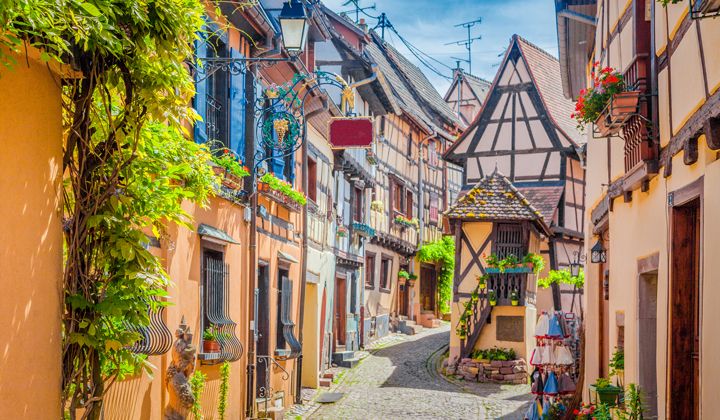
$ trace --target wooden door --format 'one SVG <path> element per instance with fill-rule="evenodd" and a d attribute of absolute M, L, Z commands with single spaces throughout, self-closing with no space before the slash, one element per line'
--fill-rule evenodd
<path fill-rule="evenodd" d="M 325 370 L 327 367 L 327 360 L 324 355 L 325 348 L 325 344 L 324 337 L 325 339 L 326 317 L 327 288 L 323 288 L 322 298 L 321 305 L 320 330 L 319 341 L 319 353 L 321 356 L 321 370 Z"/>
<path fill-rule="evenodd" d="M 270 290 L 269 269 L 267 265 L 260 264 L 258 267 L 258 308 L 262 308 L 257 311 L 258 315 L 257 325 L 258 327 L 258 339 L 256 353 L 259 356 L 266 356 L 270 354 L 270 321 L 268 308 L 270 307 Z M 256 394 L 260 399 L 265 397 L 264 393 L 267 387 L 267 378 L 265 366 L 258 364 L 256 379 Z"/>
<path fill-rule="evenodd" d="M 668 419 L 699 419 L 700 337 L 700 243 L 700 200 L 696 199 L 686 204 L 672 208 L 672 245 L 670 299 L 670 339 L 669 406 Z"/>
<path fill-rule="evenodd" d="M 437 277 L 437 273 L 434 267 L 421 267 L 420 290 L 420 303 L 422 311 L 429 311 L 436 312 Z"/>
<path fill-rule="evenodd" d="M 347 286 L 345 278 L 338 277 L 336 278 L 335 297 L 335 311 L 334 324 L 335 340 L 338 346 L 344 346 L 346 339 L 346 318 L 347 310 L 346 306 L 347 302 Z"/>
<path fill-rule="evenodd" d="M 407 316 L 408 314 L 407 308 L 408 296 L 408 287 L 407 283 L 403 283 L 398 285 L 398 311 L 399 315 Z"/>

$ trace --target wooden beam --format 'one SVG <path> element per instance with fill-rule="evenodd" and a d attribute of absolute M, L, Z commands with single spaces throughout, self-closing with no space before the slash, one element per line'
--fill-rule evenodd
<path fill-rule="evenodd" d="M 720 118 L 716 117 L 706 119 L 704 126 L 704 132 L 706 140 L 708 147 L 712 150 L 720 150 Z"/>
<path fill-rule="evenodd" d="M 690 137 L 684 146 L 684 150 L 683 159 L 685 165 L 690 165 L 695 164 L 698 160 L 698 137 Z"/>

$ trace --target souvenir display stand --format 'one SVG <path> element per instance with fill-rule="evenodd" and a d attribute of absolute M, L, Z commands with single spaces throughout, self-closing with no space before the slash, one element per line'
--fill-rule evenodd
<path fill-rule="evenodd" d="M 538 319 L 535 332 L 536 346 L 532 353 L 529 363 L 532 372 L 530 376 L 531 384 L 531 391 L 535 398 L 525 416 L 525 420 L 539 420 L 547 417 L 548 413 L 553 409 L 563 410 L 567 403 L 575 394 L 577 377 L 578 323 L 575 314 L 558 311 L 550 313 L 543 312 Z"/>

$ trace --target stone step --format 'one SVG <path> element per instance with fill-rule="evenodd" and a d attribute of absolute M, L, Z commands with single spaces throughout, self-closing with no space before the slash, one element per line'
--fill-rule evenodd
<path fill-rule="evenodd" d="M 338 366 L 346 368 L 352 368 L 356 366 L 360 361 L 360 359 L 358 358 L 350 358 L 348 359 L 340 360 L 336 362 Z"/>
<path fill-rule="evenodd" d="M 418 325 L 413 322 L 413 324 L 411 325 L 406 325 L 400 329 L 403 334 L 410 335 L 414 335 L 422 331 L 423 331 L 423 327 L 420 325 Z"/>
<path fill-rule="evenodd" d="M 332 372 L 323 372 L 321 376 L 321 378 L 328 379 L 332 380 L 334 377 L 334 373 Z"/>
<path fill-rule="evenodd" d="M 331 387 L 332 383 L 332 379 L 328 378 L 322 378 L 320 379 L 319 380 L 319 386 L 322 387 L 328 388 Z"/>
<path fill-rule="evenodd" d="M 262 418 L 276 420 L 280 420 L 284 419 L 284 416 L 285 412 L 284 408 L 278 407 L 268 407 L 266 412 L 259 413 Z M 264 411 L 264 406 L 263 409 Z"/>
<path fill-rule="evenodd" d="M 351 359 L 355 357 L 355 352 L 353 351 L 342 351 L 334 353 L 333 354 L 332 359 L 334 363 L 337 363 L 344 360 Z"/>

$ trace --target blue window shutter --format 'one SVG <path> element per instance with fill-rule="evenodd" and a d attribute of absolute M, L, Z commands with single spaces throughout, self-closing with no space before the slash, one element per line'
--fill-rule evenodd
<path fill-rule="evenodd" d="M 196 72 L 196 83 L 195 81 L 196 92 L 194 102 L 194 108 L 201 118 L 201 121 L 196 121 L 194 129 L 194 138 L 197 143 L 203 143 L 207 142 L 206 118 L 207 116 L 207 96 L 208 84 L 207 79 L 202 80 L 205 76 L 206 69 Z M 195 41 L 195 51 L 196 57 L 204 58 L 207 57 L 207 50 L 206 35 L 203 31 L 200 35 L 200 39 Z"/>
<path fill-rule="evenodd" d="M 245 156 L 245 116 L 246 108 L 245 85 L 245 75 L 241 73 L 237 75 L 231 75 L 230 82 L 229 96 L 230 118 L 230 148 L 240 156 Z M 230 58 L 242 58 L 240 52 L 235 49 L 230 49 Z"/>

